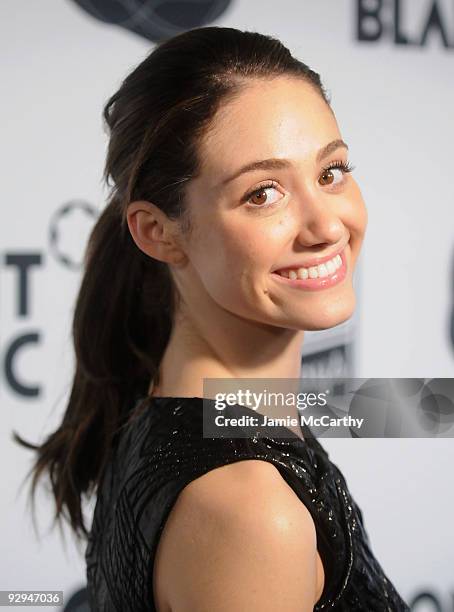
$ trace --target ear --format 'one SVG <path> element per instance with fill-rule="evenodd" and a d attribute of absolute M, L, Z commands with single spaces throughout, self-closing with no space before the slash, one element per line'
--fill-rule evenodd
<path fill-rule="evenodd" d="M 152 258 L 171 264 L 178 264 L 185 260 L 186 256 L 177 241 L 176 222 L 169 219 L 165 213 L 152 203 L 147 201 L 134 201 L 128 205 L 127 214 L 127 221 L 130 232 L 134 241 L 140 250 Z"/>

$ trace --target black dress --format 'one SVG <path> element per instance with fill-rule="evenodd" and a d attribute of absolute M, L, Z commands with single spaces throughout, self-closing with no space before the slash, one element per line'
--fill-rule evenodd
<path fill-rule="evenodd" d="M 143 399 L 144 411 L 123 427 L 97 492 L 97 499 L 86 552 L 88 592 L 92 612 L 156 612 L 152 588 L 153 563 L 158 541 L 166 519 L 178 495 L 188 483 L 212 469 L 240 460 L 261 459 L 273 464 L 309 510 L 315 523 L 318 549 L 325 570 L 325 587 L 313 610 L 381 612 L 410 611 L 409 607 L 398 594 L 372 552 L 360 509 L 351 496 L 344 477 L 306 425 L 302 427 L 304 441 L 288 428 L 280 427 L 286 437 L 203 438 L 202 398 L 151 397 Z M 247 406 L 228 407 L 235 415 L 252 412 Z"/>

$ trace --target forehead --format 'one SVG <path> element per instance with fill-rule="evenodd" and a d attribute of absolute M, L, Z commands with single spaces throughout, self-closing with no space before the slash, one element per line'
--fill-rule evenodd
<path fill-rule="evenodd" d="M 336 120 L 330 108 L 316 89 L 301 79 L 279 77 L 269 80 L 254 80 L 233 100 L 220 107 L 209 129 L 200 142 L 200 157 L 202 165 L 202 174 L 218 175 L 236 167 L 239 162 L 244 163 L 260 158 L 273 157 L 284 157 L 293 158 L 297 161 L 315 156 L 318 149 L 330 141 L 340 136 Z"/>

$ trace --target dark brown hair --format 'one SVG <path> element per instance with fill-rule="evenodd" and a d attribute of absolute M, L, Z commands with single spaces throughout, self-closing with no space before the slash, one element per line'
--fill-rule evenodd
<path fill-rule="evenodd" d="M 87 534 L 82 511 L 82 494 L 89 495 L 98 485 L 120 429 L 128 422 L 136 400 L 146 397 L 151 378 L 157 379 L 157 371 L 169 338 L 177 296 L 166 264 L 147 256 L 135 245 L 126 222 L 127 205 L 134 200 L 151 201 L 170 218 L 179 219 L 183 232 L 190 232 L 190 212 L 185 199 L 185 184 L 198 174 L 201 165 L 197 154 L 200 137 L 208 130 L 219 107 L 241 92 L 250 79 L 270 78 L 282 75 L 301 79 L 312 85 L 329 105 L 330 101 L 317 73 L 295 58 L 279 40 L 267 35 L 225 27 L 205 27 L 187 31 L 160 44 L 128 75 L 106 104 L 103 113 L 110 137 L 103 177 L 110 188 L 109 200 L 91 232 L 85 256 L 83 276 L 75 307 L 72 328 L 76 365 L 68 403 L 61 425 L 40 444 L 34 445 L 13 434 L 17 442 L 36 451 L 31 492 L 33 498 L 38 479 L 44 472 L 48 473 L 56 506 L 55 520 L 65 517 L 78 537 Z"/>

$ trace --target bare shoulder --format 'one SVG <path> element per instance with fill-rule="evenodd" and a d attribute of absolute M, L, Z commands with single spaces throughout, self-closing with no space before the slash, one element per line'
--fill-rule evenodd
<path fill-rule="evenodd" d="M 317 554 L 315 525 L 309 512 L 272 463 L 262 460 L 251 459 L 239 461 L 213 469 L 189 483 L 181 492 L 168 517 L 159 542 L 153 573 L 153 588 L 159 612 L 202 612 L 215 609 L 219 612 L 232 612 L 239 609 L 259 609 L 265 612 L 278 609 L 287 612 L 312 610 L 316 600 L 317 578 Z"/>

